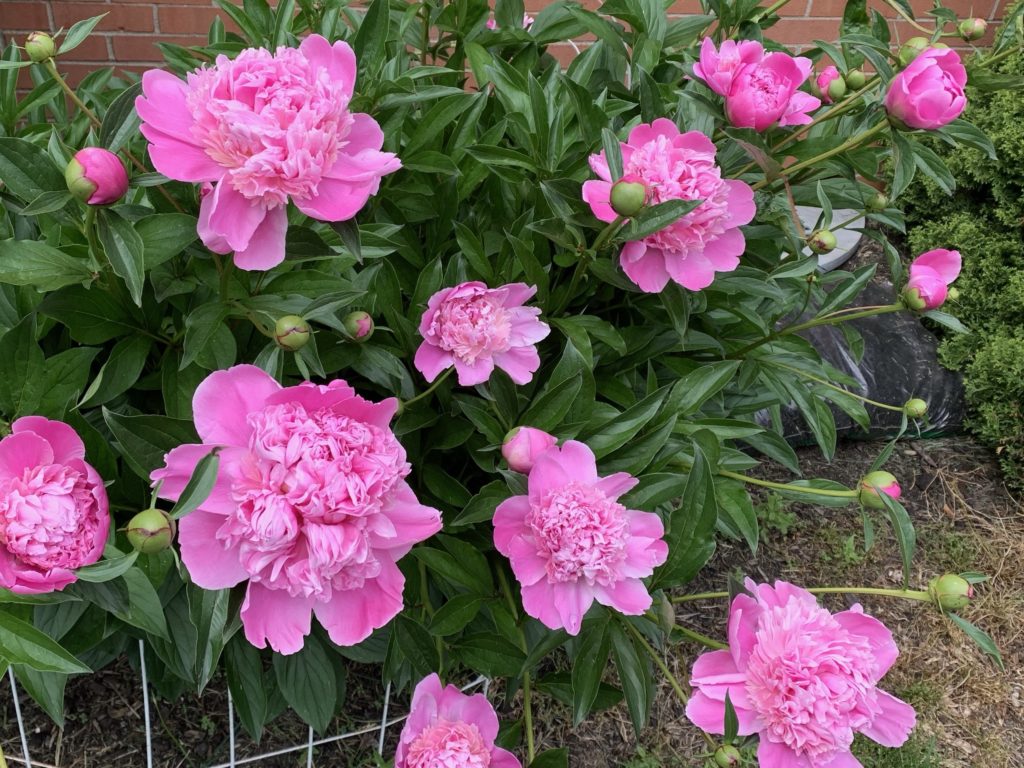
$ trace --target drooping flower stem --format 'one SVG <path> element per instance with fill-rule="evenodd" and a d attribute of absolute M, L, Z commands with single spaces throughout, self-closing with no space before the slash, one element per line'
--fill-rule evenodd
<path fill-rule="evenodd" d="M 873 126 L 855 135 L 841 144 L 831 149 L 782 169 L 781 175 L 790 178 L 799 172 L 811 167 L 818 165 L 823 161 L 859 146 L 887 128 L 889 124 L 885 119 Z M 766 178 L 754 184 L 753 189 L 757 190 L 771 183 L 775 180 Z"/>
<path fill-rule="evenodd" d="M 408 400 L 401 403 L 401 410 L 407 407 L 413 403 L 430 395 L 451 373 L 453 369 L 452 368 L 448 368 L 438 376 L 432 384 L 424 391 Z"/>
<path fill-rule="evenodd" d="M 880 588 L 858 587 L 821 587 L 817 588 L 808 588 L 807 591 L 813 594 L 856 594 L 895 597 L 923 602 L 933 602 L 932 598 L 926 591 L 918 590 L 903 590 Z M 675 596 L 671 598 L 671 602 L 678 603 L 727 598 L 731 595 L 727 592 L 706 592 Z"/>
<path fill-rule="evenodd" d="M 535 746 L 532 717 L 532 698 L 531 679 L 529 670 L 524 670 L 522 679 L 524 702 L 523 706 L 524 720 L 524 728 L 526 733 L 528 765 L 533 763 L 535 755 Z M 510 611 L 516 622 L 520 647 L 524 654 L 528 654 L 528 647 L 524 633 L 519 623 L 519 614 L 507 577 L 503 568 L 498 566 L 497 572 L 500 585 L 509 607 Z"/>
<path fill-rule="evenodd" d="M 823 489 L 801 486 L 764 480 L 725 470 L 718 470 L 717 475 L 742 482 L 777 490 L 821 496 L 829 496 L 843 498 L 854 498 L 858 496 L 858 490 L 845 490 Z"/>
<path fill-rule="evenodd" d="M 769 364 L 792 372 L 807 380 L 815 382 L 836 391 L 850 396 L 865 403 L 880 408 L 900 413 L 904 413 L 904 406 L 898 406 L 874 400 L 835 384 L 827 380 L 796 368 L 772 360 Z"/>

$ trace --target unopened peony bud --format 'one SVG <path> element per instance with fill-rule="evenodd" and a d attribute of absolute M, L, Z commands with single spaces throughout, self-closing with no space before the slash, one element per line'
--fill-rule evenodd
<path fill-rule="evenodd" d="M 859 500 L 866 507 L 874 509 L 885 509 L 885 504 L 878 495 L 882 493 L 897 501 L 901 496 L 901 489 L 894 475 L 885 471 L 875 471 L 866 475 L 861 481 L 859 488 Z"/>
<path fill-rule="evenodd" d="M 866 85 L 866 76 L 860 69 L 850 69 L 844 78 L 849 88 L 854 90 L 858 90 Z"/>
<path fill-rule="evenodd" d="M 834 102 L 842 98 L 847 93 L 847 84 L 841 76 L 840 78 L 835 79 L 828 85 L 827 92 L 830 99 Z"/>
<path fill-rule="evenodd" d="M 66 167 L 65 178 L 69 190 L 74 197 L 90 205 L 108 205 L 123 197 L 128 190 L 129 182 L 127 174 L 121 161 L 115 154 L 105 149 L 96 147 L 87 147 L 77 152 Z"/>
<path fill-rule="evenodd" d="M 947 290 L 947 299 L 953 301 L 957 301 L 960 297 L 960 291 L 956 287 L 950 286 Z"/>
<path fill-rule="evenodd" d="M 741 756 L 739 750 L 735 747 L 731 745 L 722 745 L 714 752 L 714 764 L 720 768 L 735 768 L 741 764 Z"/>
<path fill-rule="evenodd" d="M 878 192 L 870 197 L 866 202 L 866 207 L 868 211 L 875 212 L 879 212 L 884 210 L 888 207 L 889 199 L 885 194 Z"/>
<path fill-rule="evenodd" d="M 144 554 L 153 554 L 163 551 L 171 546 L 176 532 L 176 522 L 161 510 L 152 508 L 140 512 L 131 519 L 126 529 L 127 538 L 135 550 Z"/>
<path fill-rule="evenodd" d="M 918 36 L 909 38 L 905 44 L 900 49 L 898 53 L 898 60 L 903 67 L 907 66 L 921 53 L 929 47 L 938 47 L 932 44 L 927 38 Z"/>
<path fill-rule="evenodd" d="M 643 183 L 635 182 L 618 181 L 611 187 L 610 198 L 611 207 L 619 216 L 630 217 L 634 216 L 641 211 L 646 202 L 647 190 Z"/>
<path fill-rule="evenodd" d="M 309 324 L 302 318 L 296 315 L 287 315 L 277 320 L 275 328 L 275 340 L 280 347 L 291 351 L 297 351 L 307 344 L 311 333 Z"/>
<path fill-rule="evenodd" d="M 927 412 L 927 403 L 922 399 L 918 398 L 914 398 L 907 401 L 904 406 L 904 413 L 909 417 L 917 419 L 924 417 Z"/>
<path fill-rule="evenodd" d="M 26 39 L 24 46 L 25 51 L 32 62 L 41 63 L 53 58 L 56 52 L 56 47 L 53 39 L 49 34 L 42 32 L 32 32 Z"/>
<path fill-rule="evenodd" d="M 812 233 L 807 242 L 812 251 L 817 254 L 824 254 L 830 252 L 836 247 L 837 243 L 835 235 L 830 230 L 819 230 Z"/>
<path fill-rule="evenodd" d="M 929 584 L 928 591 L 933 600 L 944 610 L 950 611 L 962 609 L 969 604 L 974 595 L 974 591 L 972 585 L 959 575 L 953 574 L 946 574 L 932 580 Z"/>
<path fill-rule="evenodd" d="M 371 316 L 365 311 L 358 311 L 348 314 L 343 321 L 343 325 L 347 333 L 352 340 L 358 342 L 366 342 L 372 335 L 375 328 L 374 322 Z"/>
<path fill-rule="evenodd" d="M 961 21 L 958 26 L 958 31 L 961 37 L 968 42 L 980 39 L 985 33 L 987 29 L 987 22 L 981 18 L 969 18 Z"/>
<path fill-rule="evenodd" d="M 903 303 L 908 309 L 915 311 L 924 311 L 929 308 L 929 301 L 923 296 L 918 288 L 908 286 L 901 295 Z"/>
<path fill-rule="evenodd" d="M 524 426 L 515 428 L 508 433 L 503 442 L 501 452 L 511 470 L 522 473 L 529 473 L 538 457 L 556 444 L 557 438 L 537 428 Z"/>

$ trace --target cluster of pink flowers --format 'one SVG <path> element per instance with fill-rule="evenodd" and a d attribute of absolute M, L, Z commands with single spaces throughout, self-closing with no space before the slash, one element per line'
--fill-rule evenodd
<path fill-rule="evenodd" d="M 234 253 L 235 264 L 244 269 L 269 269 L 284 261 L 288 200 L 311 218 L 329 221 L 350 220 L 377 191 L 382 177 L 402 167 L 395 154 L 382 152 L 383 132 L 371 116 L 348 111 L 356 76 L 356 57 L 346 42 L 331 44 L 320 35 L 309 35 L 297 49 L 282 47 L 273 54 L 264 49 L 247 49 L 232 60 L 219 55 L 214 66 L 190 73 L 186 83 L 167 72 L 152 70 L 143 75 L 143 94 L 135 102 L 155 169 L 175 180 L 214 184 L 212 192 L 201 199 L 199 234 L 204 244 L 215 253 Z"/>
<path fill-rule="evenodd" d="M 79 435 L 68 424 L 30 415 L 13 422 L 11 434 L 0 441 L 0 586 L 19 594 L 46 593 L 61 589 L 76 580 L 74 569 L 94 563 L 101 557 L 108 536 L 110 523 L 108 501 L 103 481 L 92 466 L 85 462 L 85 447 Z"/>
<path fill-rule="evenodd" d="M 536 292 L 536 287 L 517 282 L 492 289 L 480 282 L 468 282 L 437 292 L 430 298 L 418 328 L 423 340 L 415 355 L 414 364 L 428 381 L 433 381 L 443 371 L 454 366 L 460 385 L 469 386 L 487 382 L 496 366 L 504 370 L 515 383 L 524 384 L 530 381 L 540 365 L 536 344 L 548 336 L 550 327 L 538 319 L 541 309 L 523 306 Z"/>
<path fill-rule="evenodd" d="M 726 115 L 733 126 L 763 131 L 773 125 L 788 126 L 810 123 L 812 119 L 808 113 L 822 106 L 819 99 L 799 89 L 811 74 L 813 63 L 809 58 L 792 56 L 783 52 L 765 53 L 762 45 L 755 41 L 724 41 L 718 50 L 711 38 L 705 38 L 702 43 L 699 61 L 694 67 L 694 75 L 702 80 L 716 93 L 724 97 Z"/>
<path fill-rule="evenodd" d="M 745 247 L 745 239 L 739 227 L 752 221 L 756 211 L 751 187 L 742 181 L 722 178 L 721 168 L 715 163 L 716 147 L 708 137 L 697 131 L 682 133 L 671 120 L 660 118 L 651 123 L 636 126 L 621 147 L 624 181 L 641 183 L 647 188 L 649 205 L 673 200 L 701 200 L 701 204 L 672 224 L 642 239 L 626 243 L 620 254 L 620 263 L 627 276 L 645 292 L 660 292 L 671 280 L 691 290 L 701 290 L 713 282 L 716 273 L 735 270 Z M 584 182 L 583 196 L 598 219 L 609 222 L 616 218 L 610 199 L 613 180 L 603 151 L 590 157 L 590 166 L 601 179 Z"/>
<path fill-rule="evenodd" d="M 528 477 L 528 494 L 508 498 L 497 507 L 493 518 L 496 549 L 508 558 L 520 586 L 524 611 L 552 629 L 564 628 L 569 634 L 578 635 L 585 614 L 595 600 L 628 615 L 640 615 L 650 607 L 652 599 L 643 582 L 669 555 L 662 522 L 656 514 L 630 510 L 618 499 L 637 484 L 637 479 L 624 472 L 600 478 L 594 454 L 585 444 L 569 440 L 561 448 L 550 447 L 533 456 Z"/>
<path fill-rule="evenodd" d="M 180 521 L 181 555 L 195 583 L 206 589 L 224 589 L 249 581 L 241 615 L 246 638 L 253 644 L 287 654 L 301 650 L 314 613 L 335 644 L 346 646 L 357 644 L 401 612 L 404 577 L 395 563 L 414 545 L 441 530 L 440 512 L 420 504 L 406 480 L 410 470 L 404 450 L 388 426 L 398 406 L 394 398 L 373 404 L 359 396 L 341 379 L 326 385 L 303 384 L 284 388 L 258 367 L 243 365 L 212 373 L 197 388 L 193 402 L 195 425 L 203 443 L 182 445 L 167 454 L 165 467 L 152 473 L 163 498 L 178 499 L 200 459 L 219 448 L 219 472 L 213 491 L 198 509 Z"/>
<path fill-rule="evenodd" d="M 740 735 L 759 734 L 758 760 L 761 768 L 860 768 L 860 762 L 849 753 L 856 732 L 887 747 L 903 745 L 916 722 L 913 707 L 876 687 L 899 655 L 890 631 L 879 621 L 865 614 L 859 605 L 834 615 L 819 605 L 811 593 L 785 582 L 759 585 L 748 579 L 745 586 L 750 593 L 737 596 L 731 604 L 728 628 L 729 649 L 705 653 L 696 660 L 690 680 L 694 690 L 686 714 L 695 725 L 710 733 L 724 733 L 726 694 L 737 713 Z"/>
<path fill-rule="evenodd" d="M 890 118 L 907 127 L 915 129 L 935 130 L 949 123 L 958 117 L 966 107 L 965 87 L 967 80 L 966 71 L 958 53 L 950 48 L 928 48 L 916 56 L 908 66 L 894 77 L 885 98 L 885 106 Z"/>

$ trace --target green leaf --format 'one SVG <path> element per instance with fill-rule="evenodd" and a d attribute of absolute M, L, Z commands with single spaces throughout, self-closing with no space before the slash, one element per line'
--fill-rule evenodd
<path fill-rule="evenodd" d="M 130 467 L 143 479 L 148 482 L 151 471 L 164 465 L 164 455 L 179 445 L 200 442 L 191 420 L 175 419 L 163 416 L 151 415 L 126 416 L 103 408 L 103 416 L 117 443 L 116 447 Z"/>
<path fill-rule="evenodd" d="M 970 622 L 955 614 L 947 614 L 952 621 L 963 630 L 972 641 L 987 655 L 993 660 L 1000 670 L 1005 670 L 1005 666 L 998 647 L 993 640 L 990 635 Z"/>
<path fill-rule="evenodd" d="M 385 48 L 389 30 L 389 5 L 387 0 L 372 0 L 361 22 L 353 43 L 353 47 L 362 72 L 375 72 L 379 62 L 385 56 Z"/>
<path fill-rule="evenodd" d="M 606 665 L 610 647 L 609 629 L 610 617 L 606 614 L 596 625 L 590 625 L 582 635 L 582 641 L 573 659 L 571 672 L 573 705 L 573 719 L 574 727 L 578 726 L 588 715 L 597 695 Z"/>
<path fill-rule="evenodd" d="M 97 219 L 97 230 L 101 244 L 114 272 L 125 281 L 132 299 L 137 306 L 141 306 L 141 296 L 144 279 L 145 266 L 144 247 L 143 241 L 131 223 L 113 211 L 104 208 Z"/>
<path fill-rule="evenodd" d="M 82 397 L 81 408 L 88 408 L 107 403 L 127 391 L 136 384 L 148 358 L 153 343 L 149 337 L 141 335 L 133 335 L 118 341 L 101 369 Z"/>
<path fill-rule="evenodd" d="M 731 700 L 728 689 L 725 696 L 724 735 L 724 739 L 725 743 L 731 743 L 737 738 L 739 724 L 737 714 Z"/>
<path fill-rule="evenodd" d="M 148 577 L 139 568 L 130 568 L 121 576 L 128 588 L 128 610 L 114 614 L 121 620 L 159 638 L 169 640 L 168 626 L 160 599 Z"/>
<path fill-rule="evenodd" d="M 509 497 L 509 491 L 505 482 L 497 480 L 486 484 L 464 507 L 451 524 L 453 526 L 469 525 L 480 522 L 492 520 L 497 505 Z"/>
<path fill-rule="evenodd" d="M 14 665 L 14 670 L 17 681 L 31 697 L 47 714 L 59 728 L 64 728 L 64 699 L 67 674 L 55 672 L 42 672 L 25 665 Z"/>
<path fill-rule="evenodd" d="M 127 554 L 119 553 L 119 556 L 112 558 L 107 557 L 94 564 L 82 567 L 75 571 L 76 576 L 79 580 L 92 583 L 103 583 L 119 577 L 129 570 L 138 558 L 138 551 L 133 551 Z M 110 549 L 108 546 L 108 555 Z"/>
<path fill-rule="evenodd" d="M 560 382 L 552 388 L 545 387 L 542 393 L 531 405 L 522 418 L 523 423 L 547 431 L 553 430 L 561 424 L 565 416 L 573 406 L 583 386 L 583 378 L 581 373 Z"/>
<path fill-rule="evenodd" d="M 623 167 L 623 160 L 621 152 L 621 144 L 615 133 L 605 127 L 602 131 L 602 141 L 605 159 L 607 163 L 612 182 L 615 182 L 622 178 L 624 172 Z"/>
<path fill-rule="evenodd" d="M 719 392 L 732 380 L 740 366 L 740 361 L 720 361 L 701 366 L 684 376 L 674 385 L 674 389 L 669 401 L 681 416 L 689 415 L 699 410 L 701 406 Z"/>
<path fill-rule="evenodd" d="M 46 192 L 67 191 L 63 172 L 57 168 L 49 154 L 41 147 L 22 139 L 6 137 L 0 137 L 0 179 L 3 179 L 5 187 L 16 196 L 27 203 L 36 199 Z M 0 281 L 10 282 L 1 276 Z"/>
<path fill-rule="evenodd" d="M 730 535 L 743 537 L 750 549 L 752 555 L 756 555 L 759 537 L 758 520 L 749 493 L 742 485 L 719 482 L 716 488 L 716 493 L 719 509 L 719 523 Z"/>
<path fill-rule="evenodd" d="M 250 736 L 258 741 L 268 715 L 268 705 L 266 692 L 263 681 L 264 671 L 259 651 L 253 646 L 239 632 L 227 645 L 224 652 L 225 667 L 228 684 L 232 694 L 234 707 L 241 723 Z"/>
<path fill-rule="evenodd" d="M 219 465 L 219 457 L 217 453 L 217 449 L 213 449 L 197 463 L 189 480 L 169 514 L 174 519 L 179 519 L 197 509 L 209 496 L 217 480 Z"/>
<path fill-rule="evenodd" d="M 430 571 L 458 586 L 462 586 L 481 594 L 487 594 L 489 584 L 481 584 L 474 572 L 450 553 L 434 548 L 422 546 L 413 549 L 411 554 L 418 560 L 424 563 Z"/>
<path fill-rule="evenodd" d="M 447 636 L 459 632 L 477 616 L 483 603 L 483 598 L 477 595 L 463 594 L 448 599 L 434 614 L 427 629 L 431 634 L 439 636 Z"/>
<path fill-rule="evenodd" d="M 83 344 L 100 344 L 118 336 L 134 333 L 142 329 L 142 322 L 134 314 L 136 310 L 127 303 L 121 303 L 105 290 L 95 286 L 89 289 L 79 286 L 72 286 L 47 295 L 39 307 L 41 313 L 57 320 L 67 326 L 72 338 Z"/>
<path fill-rule="evenodd" d="M 4 659 L 9 663 L 21 664 L 41 672 L 56 672 L 68 674 L 87 673 L 93 671 L 81 662 L 51 638 L 30 624 L 19 619 L 0 609 L 0 647 Z"/>
<path fill-rule="evenodd" d="M 890 189 L 890 197 L 895 200 L 908 188 L 916 173 L 917 165 L 915 158 L 915 144 L 896 129 L 891 132 L 892 144 L 893 180 Z"/>
<path fill-rule="evenodd" d="M 72 199 L 70 192 L 57 190 L 58 191 L 45 192 L 39 195 L 20 211 L 20 215 L 25 216 L 36 216 L 55 211 L 60 210 Z"/>
<path fill-rule="evenodd" d="M 197 218 L 191 215 L 179 213 L 168 213 L 146 216 L 135 223 L 136 232 L 142 240 L 145 268 L 151 269 L 180 254 L 197 239 Z"/>
<path fill-rule="evenodd" d="M 42 292 L 57 290 L 65 286 L 90 280 L 93 274 L 85 260 L 74 257 L 60 250 L 38 241 L 6 239 L 0 241 L 0 283 L 23 286 L 31 286 Z"/>
<path fill-rule="evenodd" d="M 318 640 L 312 636 L 307 638 L 301 651 L 287 655 L 275 654 L 273 660 L 274 673 L 281 693 L 287 702 L 304 721 L 321 734 L 326 730 L 334 713 L 338 693 L 335 673 L 326 651 Z"/>
<path fill-rule="evenodd" d="M 135 101 L 142 91 L 142 82 L 130 86 L 120 93 L 107 109 L 103 117 L 99 134 L 99 145 L 116 153 L 136 135 L 141 122 L 135 110 Z"/>
<path fill-rule="evenodd" d="M 702 200 L 670 200 L 646 207 L 632 219 L 624 231 L 624 240 L 633 241 L 641 239 L 661 230 L 673 224 L 685 215 L 701 205 Z"/>
<path fill-rule="evenodd" d="M 519 675 L 526 657 L 522 650 L 502 637 L 492 634 L 481 634 L 465 637 L 457 644 L 455 652 L 463 664 L 489 677 L 514 677 Z"/>
<path fill-rule="evenodd" d="M 404 615 L 400 615 L 396 620 L 395 629 L 398 646 L 404 656 L 410 663 L 417 677 L 424 677 L 439 670 L 440 664 L 440 659 L 435 641 L 422 625 Z"/>
<path fill-rule="evenodd" d="M 569 768 L 569 755 L 568 748 L 560 748 L 547 750 L 537 755 L 527 768 Z"/>
<path fill-rule="evenodd" d="M 956 317 L 947 313 L 937 310 L 930 310 L 922 313 L 922 317 L 926 317 L 935 322 L 958 333 L 970 333 L 969 329 Z"/>
<path fill-rule="evenodd" d="M 34 413 L 41 399 L 42 393 L 41 387 L 45 366 L 43 354 L 35 339 L 36 333 L 35 316 L 27 316 L 0 338 L 0 359 L 4 364 L 3 375 L 0 375 L 0 409 L 11 421 L 16 417 Z"/>
<path fill-rule="evenodd" d="M 107 14 L 105 13 L 83 20 L 79 21 L 72 25 L 66 34 L 57 52 L 59 56 L 76 49 L 91 33 L 96 26 Z"/>
<path fill-rule="evenodd" d="M 636 647 L 632 639 L 625 634 L 617 621 L 610 628 L 611 643 L 619 678 L 635 732 L 639 734 L 648 721 L 655 694 L 649 661 L 644 653 Z"/>
<path fill-rule="evenodd" d="M 914 554 L 916 546 L 916 535 L 911 518 L 901 503 L 884 492 L 878 492 L 877 496 L 882 502 L 892 525 L 900 550 L 903 568 L 903 581 L 904 589 L 908 588 Z"/>
<path fill-rule="evenodd" d="M 668 560 L 656 572 L 654 579 L 658 585 L 673 586 L 690 581 L 711 557 L 715 549 L 713 534 L 718 515 L 713 477 L 708 463 L 701 448 L 694 443 L 694 458 L 680 506 L 672 513 L 667 534 L 665 538 L 669 548 Z"/>
<path fill-rule="evenodd" d="M 593 432 L 580 437 L 593 451 L 598 459 L 609 454 L 629 442 L 651 421 L 661 408 L 668 391 L 667 387 L 659 390 L 648 396 Z"/>

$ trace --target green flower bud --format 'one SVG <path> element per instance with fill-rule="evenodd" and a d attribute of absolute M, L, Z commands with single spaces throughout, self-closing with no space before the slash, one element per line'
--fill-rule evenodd
<path fill-rule="evenodd" d="M 961 37 L 968 42 L 976 40 L 984 36 L 987 29 L 987 22 L 981 18 L 972 18 L 962 20 L 958 26 L 958 31 Z"/>
<path fill-rule="evenodd" d="M 843 77 L 838 77 L 830 83 L 827 90 L 829 98 L 834 102 L 842 98 L 847 93 L 847 84 Z"/>
<path fill-rule="evenodd" d="M 135 550 L 144 554 L 153 554 L 158 553 L 170 547 L 176 533 L 176 522 L 161 510 L 152 508 L 140 512 L 133 517 L 126 528 L 127 538 Z"/>
<path fill-rule="evenodd" d="M 30 60 L 37 63 L 41 63 L 53 58 L 56 52 L 56 46 L 54 40 L 49 34 L 37 31 L 29 34 L 25 41 L 24 48 Z"/>
<path fill-rule="evenodd" d="M 288 315 L 277 320 L 275 328 L 275 340 L 281 348 L 292 351 L 297 351 L 308 343 L 311 332 L 309 324 L 301 317 L 294 315 Z"/>
<path fill-rule="evenodd" d="M 908 287 L 902 292 L 901 297 L 903 304 L 909 309 L 913 311 L 923 311 L 927 309 L 928 303 L 926 299 L 922 297 L 918 289 L 914 287 Z"/>
<path fill-rule="evenodd" d="M 844 78 L 848 87 L 854 90 L 858 90 L 866 85 L 866 76 L 860 69 L 850 69 Z"/>
<path fill-rule="evenodd" d="M 647 190 L 643 184 L 638 182 L 628 182 L 620 180 L 612 186 L 610 196 L 610 205 L 618 215 L 625 217 L 632 217 L 641 211 L 646 202 Z"/>
<path fill-rule="evenodd" d="M 885 471 L 874 471 L 862 478 L 859 488 L 859 500 L 866 507 L 873 509 L 885 509 L 885 504 L 878 495 L 882 493 L 897 501 L 901 496 L 901 489 L 895 476 Z"/>
<path fill-rule="evenodd" d="M 974 595 L 973 587 L 965 578 L 955 574 L 946 574 L 932 580 L 928 587 L 928 593 L 939 607 L 945 611 L 954 611 L 967 607 Z"/>
<path fill-rule="evenodd" d="M 812 251 L 817 254 L 824 254 L 830 252 L 836 247 L 837 243 L 835 235 L 830 230 L 816 230 L 808 239 L 808 244 Z"/>
<path fill-rule="evenodd" d="M 917 398 L 912 398 L 905 403 L 903 408 L 905 414 L 909 417 L 917 419 L 924 417 L 927 412 L 927 403 L 923 399 Z"/>
<path fill-rule="evenodd" d="M 879 212 L 884 210 L 888 207 L 889 199 L 883 192 L 878 192 L 866 200 L 866 207 L 869 212 Z"/>
<path fill-rule="evenodd" d="M 934 47 L 928 39 L 923 37 L 918 36 L 909 38 L 905 44 L 900 49 L 898 53 L 898 59 L 900 64 L 904 67 L 908 66 L 919 54 L 929 47 Z"/>
<path fill-rule="evenodd" d="M 372 318 L 366 311 L 357 311 L 349 314 L 343 319 L 343 325 L 351 340 L 358 342 L 365 342 L 371 337 L 375 329 L 374 323 Z"/>
<path fill-rule="evenodd" d="M 739 750 L 735 747 L 731 745 L 722 745 L 714 752 L 714 764 L 720 768 L 735 768 L 741 764 L 741 756 Z"/>
<path fill-rule="evenodd" d="M 956 287 L 950 286 L 947 292 L 947 300 L 957 301 L 960 297 L 960 291 Z"/>

